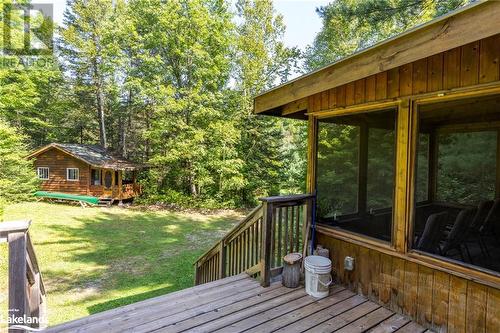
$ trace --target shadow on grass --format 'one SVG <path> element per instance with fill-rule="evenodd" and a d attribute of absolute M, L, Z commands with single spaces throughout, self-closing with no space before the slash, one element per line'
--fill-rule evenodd
<path fill-rule="evenodd" d="M 74 303 L 84 303 L 90 313 L 99 312 L 193 286 L 193 262 L 230 228 L 235 219 L 224 217 L 197 219 L 177 214 L 118 211 L 113 212 L 100 212 L 93 217 L 77 217 L 78 225 L 63 224 L 53 225 L 49 227 L 57 236 L 57 240 L 38 244 L 42 245 L 56 244 L 61 245 L 68 250 L 64 255 L 69 268 L 64 265 L 62 270 L 49 270 L 44 272 L 50 292 L 74 293 Z"/>

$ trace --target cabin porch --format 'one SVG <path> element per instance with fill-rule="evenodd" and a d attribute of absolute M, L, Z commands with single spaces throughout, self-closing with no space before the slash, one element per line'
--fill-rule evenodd
<path fill-rule="evenodd" d="M 137 181 L 137 170 L 128 171 L 126 170 L 119 170 L 103 168 L 91 168 L 90 173 L 90 183 L 88 187 L 87 194 L 90 195 L 95 196 L 104 201 L 109 200 L 113 201 L 116 200 L 122 201 L 131 199 L 141 194 L 142 190 L 141 186 Z"/>
<path fill-rule="evenodd" d="M 423 332 L 427 330 L 416 323 L 338 285 L 332 287 L 329 298 L 316 299 L 306 294 L 303 288 L 292 289 L 283 287 L 280 282 L 273 283 L 268 287 L 262 287 L 259 282 L 243 272 L 237 275 L 169 294 L 104 312 L 49 328 L 45 332 L 205 332 L 381 332 Z"/>

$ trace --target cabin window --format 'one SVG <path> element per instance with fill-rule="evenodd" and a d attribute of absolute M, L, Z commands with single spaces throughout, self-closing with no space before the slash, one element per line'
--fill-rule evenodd
<path fill-rule="evenodd" d="M 47 167 L 38 167 L 37 170 L 37 174 L 39 179 L 44 180 L 49 180 L 49 168 Z"/>
<path fill-rule="evenodd" d="M 100 186 L 101 184 L 101 171 L 97 169 L 92 169 L 91 172 L 91 184 L 96 186 Z"/>
<path fill-rule="evenodd" d="M 387 110 L 353 115 L 319 119 L 318 130 L 317 159 L 317 177 L 316 181 L 317 195 L 317 207 L 316 216 L 318 222 L 337 228 L 357 233 L 381 240 L 391 241 L 394 181 L 395 155 L 395 128 L 396 114 L 395 110 Z"/>
<path fill-rule="evenodd" d="M 67 180 L 70 181 L 78 181 L 79 179 L 79 169 L 77 168 L 67 168 Z"/>
<path fill-rule="evenodd" d="M 464 265 L 500 272 L 500 201 L 499 197 L 500 171 L 498 162 L 500 123 L 500 95 L 420 106 L 418 110 L 419 121 L 417 144 L 415 198 L 413 233 L 413 249 Z"/>

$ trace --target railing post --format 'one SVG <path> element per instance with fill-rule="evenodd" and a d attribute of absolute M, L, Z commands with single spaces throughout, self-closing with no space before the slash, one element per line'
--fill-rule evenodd
<path fill-rule="evenodd" d="M 8 314 L 11 318 L 9 326 L 12 326 L 16 318 L 22 318 L 20 322 L 24 323 L 24 318 L 30 316 L 28 306 L 27 287 L 26 254 L 26 232 L 13 232 L 8 234 L 9 252 L 9 305 Z M 19 330 L 9 329 L 9 333 L 23 332 L 23 330 Z"/>
<path fill-rule="evenodd" d="M 225 278 L 226 276 L 226 247 L 224 243 L 225 239 L 223 239 L 220 241 L 219 248 L 219 279 Z"/>
<path fill-rule="evenodd" d="M 271 275 L 271 258 L 272 238 L 273 216 L 273 204 L 267 201 L 263 201 L 263 209 L 262 232 L 262 245 L 260 263 L 261 261 L 261 284 L 263 287 L 267 287 L 270 285 Z"/>

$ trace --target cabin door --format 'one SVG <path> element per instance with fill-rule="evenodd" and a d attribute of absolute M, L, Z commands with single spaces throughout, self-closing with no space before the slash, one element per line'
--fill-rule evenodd
<path fill-rule="evenodd" d="M 103 196 L 106 197 L 112 197 L 113 193 L 113 172 L 110 170 L 106 170 L 104 171 L 103 182 Z"/>

